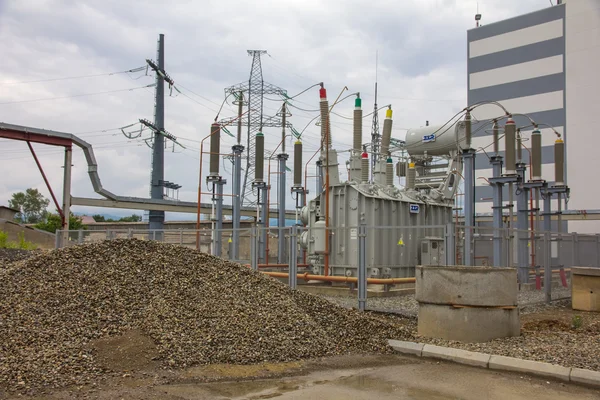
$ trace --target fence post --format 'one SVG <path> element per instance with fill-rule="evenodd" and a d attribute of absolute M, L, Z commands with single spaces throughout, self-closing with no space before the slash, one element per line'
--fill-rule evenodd
<path fill-rule="evenodd" d="M 449 266 L 455 264 L 456 256 L 455 251 L 456 251 L 454 234 L 455 230 L 453 223 L 448 223 L 445 228 L 445 252 L 446 258 L 445 263 Z"/>
<path fill-rule="evenodd" d="M 257 239 L 258 241 L 257 230 L 256 224 L 251 227 L 251 252 L 250 256 L 251 260 L 251 268 L 256 271 L 258 271 L 258 253 L 257 248 L 258 246 Z"/>
<path fill-rule="evenodd" d="M 600 234 L 596 234 L 596 265 L 597 267 L 600 266 Z"/>
<path fill-rule="evenodd" d="M 183 231 L 180 227 L 179 232 L 179 243 L 181 247 L 183 244 Z"/>
<path fill-rule="evenodd" d="M 544 233 L 544 284 L 545 302 L 550 304 L 551 300 L 551 289 L 552 279 L 551 256 L 551 239 L 550 232 L 546 231 Z"/>
<path fill-rule="evenodd" d="M 128 231 L 128 239 L 131 239 L 133 236 L 133 232 L 131 228 L 129 228 Z"/>
<path fill-rule="evenodd" d="M 80 229 L 78 232 L 78 244 L 82 244 L 83 242 L 83 231 Z"/>
<path fill-rule="evenodd" d="M 572 241 L 572 263 L 571 267 L 578 266 L 579 264 L 579 259 L 578 255 L 579 251 L 579 238 L 577 232 L 573 232 L 571 235 Z"/>
<path fill-rule="evenodd" d="M 61 242 L 61 238 L 62 232 L 61 230 L 57 230 L 55 233 L 55 248 L 57 249 L 61 248 L 62 243 Z"/>
<path fill-rule="evenodd" d="M 289 286 L 292 290 L 297 288 L 297 248 L 298 228 L 295 224 L 291 228 L 290 240 L 289 263 L 289 269 L 288 278 Z"/>
<path fill-rule="evenodd" d="M 358 254 L 359 258 L 358 263 L 358 307 L 359 311 L 364 311 L 366 307 L 367 295 L 366 258 L 366 226 L 363 220 L 358 228 Z"/>

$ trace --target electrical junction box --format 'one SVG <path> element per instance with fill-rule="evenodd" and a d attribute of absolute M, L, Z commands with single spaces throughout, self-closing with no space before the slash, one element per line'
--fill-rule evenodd
<path fill-rule="evenodd" d="M 421 258 L 421 265 L 432 266 L 438 266 L 445 265 L 445 260 L 444 239 L 437 237 L 425 237 L 421 242 L 421 250 L 420 254 Z"/>

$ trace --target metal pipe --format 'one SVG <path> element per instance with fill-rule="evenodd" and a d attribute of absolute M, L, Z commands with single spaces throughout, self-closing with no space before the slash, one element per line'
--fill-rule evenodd
<path fill-rule="evenodd" d="M 238 260 L 239 256 L 239 249 L 240 243 L 239 239 L 241 215 L 241 200 L 240 196 L 241 188 L 241 156 L 244 148 L 241 144 L 237 144 L 232 147 L 233 153 L 233 174 L 232 178 L 233 182 L 232 217 L 232 226 L 233 230 L 232 235 L 232 254 L 230 258 L 233 260 Z"/>
<path fill-rule="evenodd" d="M 304 274 L 297 274 L 297 279 L 303 279 L 306 281 L 314 280 L 315 281 L 336 282 L 353 283 L 358 283 L 358 277 L 335 276 L 313 275 L 306 273 Z M 382 284 L 386 285 L 410 283 L 415 283 L 417 279 L 413 277 L 411 278 L 367 278 L 367 284 Z M 278 272 L 260 272 L 263 274 L 277 278 L 288 278 L 288 273 Z"/>
<path fill-rule="evenodd" d="M 67 146 L 69 147 L 65 147 L 64 168 L 63 191 L 63 204 L 62 211 L 63 209 L 64 218 L 62 228 L 65 231 L 69 230 L 70 211 L 71 193 L 71 180 L 72 158 L 72 150 L 71 146 Z M 68 232 L 65 232 L 64 242 L 62 242 L 66 244 L 68 240 Z"/>
<path fill-rule="evenodd" d="M 39 160 L 32 146 L 30 141 L 27 141 L 27 144 L 40 172 L 53 200 L 54 203 L 61 218 L 61 229 L 64 224 L 65 216 L 62 210 L 62 208 L 59 204 L 54 193 L 46 176 Z"/>

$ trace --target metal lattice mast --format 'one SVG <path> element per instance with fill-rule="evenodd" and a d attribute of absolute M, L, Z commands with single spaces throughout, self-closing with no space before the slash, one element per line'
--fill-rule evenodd
<path fill-rule="evenodd" d="M 290 122 L 283 122 L 279 116 L 265 116 L 263 112 L 263 105 L 264 95 L 276 95 L 285 97 L 287 94 L 286 90 L 263 81 L 261 62 L 261 55 L 268 53 L 264 50 L 248 50 L 248 55 L 253 57 L 250 76 L 248 81 L 226 88 L 225 91 L 226 96 L 232 95 L 241 96 L 246 93 L 248 109 L 247 116 L 241 122 L 241 126 L 247 126 L 246 153 L 246 167 L 244 171 L 243 186 L 241 192 L 241 200 L 242 206 L 256 206 L 257 200 L 252 190 L 252 181 L 255 170 L 255 161 L 256 157 L 255 140 L 256 133 L 267 127 L 280 127 L 284 124 L 291 128 Z M 233 118 L 226 118 L 219 121 L 220 125 L 224 126 L 231 125 L 238 125 L 239 121 Z"/>
<path fill-rule="evenodd" d="M 248 83 L 248 127 L 247 146 L 246 151 L 247 157 L 241 196 L 242 205 L 256 205 L 254 200 L 247 201 L 252 197 L 252 187 L 248 182 L 248 177 L 254 177 L 256 152 L 255 145 L 255 134 L 263 129 L 263 101 L 264 83 L 262 74 L 261 55 L 268 53 L 263 50 L 248 50 L 248 55 L 253 57 L 250 76 Z"/>

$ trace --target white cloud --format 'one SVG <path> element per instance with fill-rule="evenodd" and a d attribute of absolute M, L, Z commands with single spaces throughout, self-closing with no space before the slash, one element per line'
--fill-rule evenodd
<path fill-rule="evenodd" d="M 177 83 L 201 95 L 166 97 L 166 126 L 188 149 L 166 154 L 165 179 L 182 184 L 181 200 L 196 201 L 200 140 L 205 137 L 223 99 L 223 88 L 248 80 L 251 61 L 245 49 L 267 49 L 270 55 L 262 58 L 264 78 L 294 94 L 315 83 L 324 81 L 331 102 L 345 85 L 350 93 L 360 91 L 366 115 L 372 109 L 376 50 L 379 54 L 379 105 L 391 103 L 394 110 L 394 136 L 401 138 L 405 128 L 447 120 L 466 102 L 466 30 L 473 27 L 476 1 L 340 1 L 299 0 L 247 2 L 241 1 L 164 2 L 154 1 L 127 1 L 79 2 L 54 0 L 22 1 L 0 2 L 0 55 L 0 103 L 69 96 L 139 87 L 153 83 L 153 78 L 139 73 L 25 84 L 4 83 L 96 74 L 125 70 L 144 65 L 146 58 L 156 58 L 156 36 L 164 32 L 166 41 L 166 69 Z M 153 88 L 106 94 L 0 105 L 0 121 L 73 133 L 95 131 L 127 125 L 141 118 L 153 119 Z M 150 150 L 143 142 L 129 141 L 117 131 L 84 133 L 80 136 L 94 146 L 104 188 L 121 195 L 148 196 Z M 49 195 L 25 144 L 1 140 L 0 169 L 8 172 L 0 182 L 0 205 L 7 202 L 12 193 L 34 186 Z M 547 6 L 541 1 L 517 1 L 479 0 L 484 24 Z M 63 156 L 61 149 L 34 145 L 58 198 L 61 194 Z M 80 149 L 74 152 L 73 196 L 95 197 Z M 332 128 L 336 148 L 345 149 L 351 145 L 351 121 L 333 115 Z M 305 132 L 305 162 L 318 147 L 319 128 L 313 124 Z M 291 121 L 300 131 L 316 113 L 292 109 Z M 299 98 L 298 107 L 318 109 L 318 93 L 315 88 Z M 274 148 L 280 140 L 280 129 L 266 130 L 268 148 Z M 341 115 L 351 116 L 353 101 L 347 100 L 334 109 Z M 280 102 L 265 101 L 265 112 L 272 115 L 280 106 Z M 234 106 L 225 105 L 220 118 L 237 114 Z M 222 152 L 228 152 L 234 140 L 223 135 Z M 367 117 L 363 124 L 364 140 L 368 140 L 371 122 Z M 112 214 L 131 213 L 112 210 Z"/>

